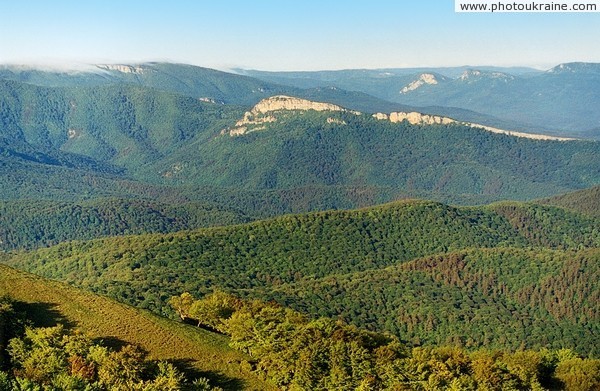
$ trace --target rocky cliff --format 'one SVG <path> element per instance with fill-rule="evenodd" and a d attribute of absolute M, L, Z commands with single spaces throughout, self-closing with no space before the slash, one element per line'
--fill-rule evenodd
<path fill-rule="evenodd" d="M 233 128 L 229 129 L 224 129 L 222 133 L 228 133 L 232 136 L 242 135 L 246 133 L 265 129 L 265 124 L 277 121 L 277 117 L 273 114 L 283 111 L 306 111 L 310 110 L 319 111 L 350 112 L 358 115 L 361 113 L 354 111 L 350 111 L 334 104 L 321 102 L 316 102 L 300 98 L 280 95 L 264 99 L 257 104 L 249 111 L 245 112 L 243 118 L 237 122 Z"/>
<path fill-rule="evenodd" d="M 452 124 L 454 123 L 462 125 L 485 130 L 494 133 L 505 134 L 511 136 L 542 140 L 565 141 L 576 140 L 572 138 L 560 137 L 520 132 L 505 130 L 479 124 L 466 122 L 460 122 L 451 118 L 414 112 L 393 112 L 389 114 L 381 113 L 373 114 L 373 117 L 379 120 L 388 120 L 393 123 L 400 122 L 405 120 L 414 125 L 439 125 Z"/>
<path fill-rule="evenodd" d="M 419 76 L 419 78 L 401 89 L 400 93 L 405 94 L 409 92 L 417 89 L 426 84 L 429 85 L 434 85 L 438 84 L 438 80 L 437 80 L 436 76 L 430 73 L 424 73 Z"/>
<path fill-rule="evenodd" d="M 345 112 L 361 116 L 361 112 L 351 111 L 330 103 L 316 102 L 300 98 L 279 95 L 264 99 L 257 104 L 249 111 L 245 112 L 243 117 L 232 127 L 222 130 L 221 134 L 228 134 L 232 136 L 239 136 L 252 132 L 266 129 L 266 124 L 278 121 L 278 114 L 285 111 L 307 111 L 312 110 L 316 111 Z M 440 125 L 457 124 L 485 130 L 490 132 L 540 140 L 568 141 L 573 139 L 569 138 L 527 133 L 500 129 L 474 123 L 456 121 L 452 118 L 416 112 L 393 112 L 389 114 L 377 113 L 371 115 L 378 120 L 385 120 L 394 123 L 405 121 L 413 125 Z M 346 124 L 343 120 L 329 117 L 326 122 L 342 125 Z"/>

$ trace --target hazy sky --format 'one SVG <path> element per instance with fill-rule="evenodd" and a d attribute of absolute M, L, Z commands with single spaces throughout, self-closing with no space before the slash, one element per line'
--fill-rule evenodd
<path fill-rule="evenodd" d="M 454 0 L 371 0 L 367 1 L 309 0 L 209 0 L 0 0 L 0 63 L 99 63 L 162 61 L 180 62 L 222 69 L 237 67 L 271 70 L 298 70 L 473 65 L 522 65 L 547 68 L 562 62 L 579 61 L 600 62 L 600 13 L 576 14 L 480 14 L 454 13 Z"/>

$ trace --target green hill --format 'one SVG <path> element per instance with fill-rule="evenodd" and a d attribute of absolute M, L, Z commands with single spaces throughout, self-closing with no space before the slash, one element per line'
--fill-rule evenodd
<path fill-rule="evenodd" d="M 201 102 L 195 99 L 146 88 L 127 85 L 88 87 L 49 88 L 1 80 L 0 116 L 4 130 L 3 137 L 11 146 L 15 141 L 28 144 L 37 149 L 67 152 L 106 164 L 111 164 L 134 173 L 142 166 L 170 154 L 196 136 L 203 136 L 213 125 L 219 130 L 225 125 L 217 123 L 228 117 L 232 120 L 240 115 L 240 110 L 231 107 Z"/>
<path fill-rule="evenodd" d="M 593 247 L 600 247 L 600 237 L 598 233 L 598 226 L 599 222 L 597 216 L 586 216 L 571 210 L 558 207 L 533 203 L 500 202 L 489 205 L 490 209 L 507 219 L 518 233 L 527 238 L 532 245 L 556 249 L 577 249 Z"/>
<path fill-rule="evenodd" d="M 594 217 L 600 217 L 600 186 L 595 186 L 595 187 L 561 195 L 538 201 L 541 203 L 559 206 L 576 211 Z"/>
<path fill-rule="evenodd" d="M 118 237 L 82 242 L 63 243 L 50 248 L 12 256 L 7 263 L 44 276 L 63 280 L 163 314 L 171 314 L 165 304 L 168 298 L 184 291 L 206 293 L 217 287 L 243 294 L 265 298 L 277 297 L 283 304 L 292 304 L 314 315 L 319 314 L 320 298 L 309 293 L 318 290 L 318 281 L 330 282 L 348 276 L 385 274 L 388 267 L 399 267 L 415 259 L 437 254 L 474 251 L 475 256 L 493 254 L 491 262 L 500 262 L 522 274 L 535 264 L 536 277 L 531 282 L 531 289 L 541 289 L 546 281 L 556 277 L 560 266 L 571 251 L 599 247 L 598 221 L 557 207 L 514 203 L 477 207 L 458 208 L 427 201 L 403 201 L 382 206 L 350 211 L 336 211 L 287 216 L 240 225 L 174 233 Z M 364 315 L 344 319 L 362 326 L 403 334 L 405 325 L 394 322 L 381 307 L 369 308 L 369 300 L 378 300 L 376 280 L 356 279 L 365 282 L 361 287 L 365 301 L 364 312 L 374 311 L 373 317 L 386 320 L 374 322 Z M 588 316 L 576 328 L 570 319 L 553 329 L 547 342 L 553 346 L 572 343 L 580 348 L 589 338 L 592 319 Z M 483 310 L 496 319 L 505 319 L 507 305 L 517 299 L 501 297 L 486 298 L 480 294 L 472 300 L 478 305 L 487 300 Z M 418 329 L 411 335 L 429 342 L 446 342 L 448 338 L 465 336 L 466 331 L 448 328 L 434 338 Z M 490 277 L 495 289 L 521 289 L 519 278 L 502 281 Z M 469 298 L 469 284 L 441 288 L 444 296 L 458 294 Z M 486 342 L 481 333 L 470 333 L 467 338 L 472 346 L 480 346 Z M 568 330 L 570 326 L 581 331 L 583 338 L 561 337 L 559 330 Z M 539 306 L 531 311 L 541 311 L 535 327 L 541 327 L 549 315 Z M 288 285 L 301 287 L 290 296 L 277 296 L 274 292 L 286 292 Z M 593 278 L 596 269 L 582 268 L 585 282 Z M 547 257 L 556 258 L 551 269 L 543 269 Z M 543 341 L 533 338 L 523 343 L 537 346 Z M 386 285 L 404 287 L 406 280 L 395 285 L 392 281 Z M 450 319 L 457 320 L 463 315 L 456 311 Z M 421 292 L 434 291 L 433 286 L 427 286 Z M 481 275 L 501 272 L 485 270 Z M 552 253 L 548 248 L 565 251 Z M 513 341 L 506 340 L 507 344 L 514 348 Z M 346 304 L 336 304 L 339 311 Z M 328 315 L 343 315 L 331 311 Z M 524 314 L 524 306 L 517 308 Z M 505 252 L 511 256 L 502 259 Z M 495 339 L 498 347 L 503 343 Z"/>
<path fill-rule="evenodd" d="M 600 352 L 600 343 L 597 336 L 600 331 L 600 291 L 596 283 L 600 277 L 600 253 L 598 249 L 570 252 L 535 249 L 498 248 L 494 249 L 471 249 L 427 257 L 391 267 L 343 275 L 336 275 L 272 288 L 263 298 L 272 299 L 306 313 L 339 318 L 349 323 L 375 330 L 386 330 L 409 342 L 430 345 L 457 345 L 469 348 L 504 349 L 535 348 L 572 348 L 585 355 L 598 356 Z"/>
<path fill-rule="evenodd" d="M 164 172 L 173 174 L 164 180 L 174 184 L 192 177 L 196 184 L 253 189 L 275 189 L 308 186 L 368 186 L 409 191 L 452 194 L 456 196 L 491 196 L 497 199 L 532 199 L 539 195 L 592 186 L 599 180 L 597 156 L 600 150 L 600 142 L 576 142 L 542 141 L 496 134 L 459 125 L 443 125 L 425 126 L 376 120 L 370 116 L 335 112 L 283 111 L 268 114 L 276 119 L 261 125 L 264 129 L 248 132 L 239 136 L 217 135 L 209 142 L 192 143 L 160 163 Z M 189 156 L 210 156 L 210 159 L 190 159 Z M 177 172 L 163 167 L 181 167 Z"/>
<path fill-rule="evenodd" d="M 159 232 L 163 233 L 203 227 L 235 224 L 249 221 L 239 212 L 234 210 L 197 202 L 180 203 L 176 205 L 133 199 L 100 199 L 84 202 L 24 201 L 0 201 L 0 248 L 6 250 L 43 247 L 69 240 L 82 239 L 92 239 L 105 236 Z"/>
<path fill-rule="evenodd" d="M 349 273 L 387 266 L 426 255 L 469 247 L 524 246 L 528 241 L 516 234 L 509 222 L 494 213 L 472 209 L 460 209 L 433 202 L 421 201 L 405 201 L 382 206 L 353 211 L 323 212 L 305 215 L 292 215 L 243 225 L 213 228 L 162 235 L 156 234 L 99 239 L 91 241 L 62 243 L 53 247 L 19 255 L 10 260 L 10 264 L 47 277 L 61 279 L 113 296 L 139 306 L 161 310 L 165 299 L 181 291 L 205 291 L 213 285 L 235 289 L 246 289 L 327 276 L 333 273 Z"/>
<path fill-rule="evenodd" d="M 6 296 L 15 301 L 18 309 L 26 312 L 37 326 L 51 326 L 57 323 L 80 330 L 91 337 L 101 339 L 110 344 L 119 345 L 126 343 L 140 345 L 153 359 L 168 360 L 192 373 L 200 374 L 210 379 L 213 384 L 230 390 L 247 389 L 262 390 L 272 388 L 254 376 L 241 370 L 240 363 L 246 360 L 245 356 L 229 348 L 227 339 L 222 336 L 159 317 L 148 312 L 136 309 L 104 297 L 85 292 L 58 282 L 49 281 L 5 266 L 0 266 L 0 296 Z"/>

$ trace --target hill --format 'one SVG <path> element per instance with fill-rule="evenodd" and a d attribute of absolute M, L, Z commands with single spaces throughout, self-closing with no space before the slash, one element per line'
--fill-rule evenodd
<path fill-rule="evenodd" d="M 24 310 L 37 326 L 51 326 L 59 322 L 69 327 L 78 329 L 94 338 L 98 338 L 117 346 L 127 343 L 139 345 L 155 359 L 168 360 L 192 373 L 200 374 L 210 379 L 212 383 L 231 390 L 244 389 L 264 390 L 271 387 L 267 384 L 262 382 L 252 375 L 241 371 L 239 363 L 245 360 L 245 356 L 229 348 L 226 339 L 222 336 L 168 320 L 114 301 L 107 298 L 82 291 L 58 282 L 50 281 L 0 265 L 0 296 L 7 296 L 16 302 L 18 310 Z"/>
<path fill-rule="evenodd" d="M 358 277 L 391 273 L 386 267 L 404 269 L 404 265 L 416 259 L 436 255 L 445 260 L 448 252 L 483 260 L 490 254 L 492 264 L 499 261 L 503 266 L 486 266 L 476 277 L 490 276 L 491 289 L 501 296 L 484 298 L 481 293 L 474 299 L 477 306 L 489 299 L 484 309 L 467 309 L 477 314 L 484 310 L 504 320 L 507 303 L 514 303 L 515 298 L 505 294 L 522 289 L 519 276 L 537 272 L 529 281 L 531 289 L 546 289 L 544 283 L 557 276 L 573 251 L 598 248 L 600 244 L 597 228 L 598 221 L 564 209 L 534 204 L 503 203 L 482 207 L 457 208 L 433 202 L 412 200 L 352 211 L 336 211 L 287 216 L 241 225 L 165 234 L 143 235 L 64 243 L 50 248 L 11 256 L 9 264 L 44 276 L 63 280 L 163 314 L 172 313 L 165 305 L 167 299 L 184 291 L 206 293 L 218 287 L 245 295 L 276 299 L 318 315 L 321 297 L 310 293 L 319 289 L 318 282 L 327 283 L 348 277 L 347 282 L 363 281 L 364 311 L 369 312 L 368 300 L 378 301 L 377 279 Z M 586 318 L 562 319 L 559 326 L 550 316 L 543 303 L 537 303 L 530 311 L 542 311 L 535 326 L 542 329 L 545 321 L 554 328 L 547 343 L 554 346 L 571 344 L 580 348 L 589 340 L 596 307 Z M 343 316 L 345 320 L 364 327 L 404 334 L 406 325 L 391 318 L 396 312 L 383 311 L 378 307 L 373 316 L 383 320 L 375 322 L 363 314 L 351 319 L 342 302 L 326 314 Z M 438 343 L 454 337 L 470 339 L 472 347 L 485 344 L 482 333 L 448 328 L 435 338 L 416 328 L 411 336 Z M 589 282 L 597 272 L 592 267 L 581 269 L 581 282 L 588 291 L 572 293 L 590 297 L 596 292 Z M 439 287 L 445 298 L 449 289 L 471 298 L 470 284 L 456 286 Z M 501 280 L 499 269 L 506 266 L 515 271 L 515 279 Z M 570 330 L 581 330 L 581 337 L 559 337 L 559 330 Z M 582 253 L 582 259 L 593 264 L 596 252 Z M 528 346 L 542 345 L 543 341 L 534 338 L 522 341 Z M 455 320 L 463 316 L 459 305 L 449 316 Z M 401 295 L 405 284 L 390 282 L 389 286 L 397 286 Z M 415 298 L 413 305 L 418 306 L 421 299 Z M 502 345 L 499 339 L 494 339 L 496 346 Z"/>
<path fill-rule="evenodd" d="M 255 109 L 278 97 L 274 97 L 260 103 L 238 119 L 237 124 L 245 124 L 247 131 L 239 132 L 240 126 L 232 123 L 207 143 L 193 142 L 160 163 L 164 180 L 173 183 L 184 178 L 193 178 L 197 184 L 216 184 L 223 187 L 242 187 L 248 189 L 277 189 L 319 185 L 332 186 L 369 186 L 395 189 L 399 192 L 422 192 L 451 194 L 465 196 L 492 196 L 498 199 L 531 199 L 538 195 L 592 186 L 599 180 L 596 157 L 600 149 L 598 142 L 571 141 L 567 142 L 533 140 L 502 135 L 458 123 L 434 124 L 410 124 L 405 121 L 396 123 L 347 110 L 268 110 L 259 114 L 250 124 L 246 119 Z M 193 156 L 211 156 L 205 159 L 189 159 Z M 163 167 L 178 168 L 177 172 Z"/>
<path fill-rule="evenodd" d="M 241 115 L 234 108 L 202 102 L 195 99 L 144 88 L 126 85 L 90 87 L 48 88 L 7 81 L 0 81 L 2 96 L 0 100 L 0 116 L 3 120 L 3 126 L 8 132 L 3 132 L 3 139 L 10 145 L 17 143 L 29 145 L 33 148 L 70 153 L 75 156 L 84 156 L 93 161 L 120 167 L 121 171 L 126 170 L 133 174 L 142 166 L 168 155 L 196 136 L 202 137 L 212 125 L 219 129 L 226 124 L 217 124 L 228 116 L 232 119 Z"/>
<path fill-rule="evenodd" d="M 0 79 L 16 81 L 43 87 L 97 87 L 115 85 L 126 85 L 150 88 L 212 102 L 219 103 L 251 105 L 263 98 L 272 95 L 289 91 L 289 87 L 281 86 L 246 76 L 237 75 L 212 69 L 183 64 L 176 64 L 155 62 L 138 64 L 111 64 L 91 65 L 82 69 L 70 71 L 63 71 L 41 70 L 30 67 L 23 67 L 5 66 L 0 69 Z"/>
<path fill-rule="evenodd" d="M 204 203 L 189 202 L 176 205 L 133 199 L 99 199 L 92 201 L 83 202 L 25 201 L 0 201 L 0 250 L 26 249 L 49 246 L 63 241 L 79 239 L 93 239 L 98 237 L 159 232 L 163 233 L 217 225 L 227 225 L 245 222 L 250 220 L 237 211 Z"/>
<path fill-rule="evenodd" d="M 598 139 L 600 135 L 597 130 L 600 117 L 589 110 L 590 104 L 598 101 L 597 87 L 600 80 L 599 64 L 587 63 L 566 63 L 557 66 L 545 72 L 523 69 L 479 67 L 401 69 L 324 71 L 320 72 L 267 72 L 238 70 L 238 72 L 269 81 L 300 87 L 321 87 L 330 86 L 357 91 L 361 91 L 385 100 L 418 107 L 439 106 L 466 109 L 499 119 L 523 125 L 513 130 L 526 130 L 526 126 L 544 128 L 541 133 L 571 136 L 577 136 Z M 499 124 L 485 123 L 494 127 Z"/>
<path fill-rule="evenodd" d="M 577 211 L 581 213 L 595 217 L 600 217 L 600 186 L 595 186 L 595 187 L 561 195 L 538 201 L 541 203 L 558 206 Z"/>
<path fill-rule="evenodd" d="M 414 196 L 461 203 L 482 203 L 502 199 L 530 199 L 592 186 L 600 182 L 598 163 L 599 143 L 578 141 L 563 142 L 531 140 L 497 134 L 456 121 L 444 124 L 392 122 L 350 109 L 318 111 L 302 107 L 292 110 L 281 108 L 261 112 L 261 122 L 242 135 L 232 132 L 256 107 L 265 106 L 277 96 L 262 100 L 253 108 L 219 104 L 129 83 L 81 87 L 44 87 L 0 79 L 0 116 L 3 128 L 0 167 L 5 172 L 2 199 L 26 197 L 44 190 L 49 193 L 45 198 L 67 197 L 64 193 L 91 192 L 101 196 L 125 196 L 110 182 L 130 180 L 152 185 L 195 188 L 221 188 L 223 194 L 228 192 L 296 189 L 297 193 L 327 186 L 339 205 L 361 206 L 344 193 L 361 193 L 365 189 L 379 202 Z M 98 179 L 102 189 L 93 190 L 77 176 L 79 171 Z M 333 202 L 318 198 L 315 203 L 321 207 L 339 207 Z M 56 186 L 36 186 L 36 182 L 61 184 Z M 344 93 L 346 102 L 352 101 L 355 94 Z M 327 90 L 327 94 L 342 94 L 335 90 Z M 315 104 L 332 104 L 327 102 L 311 101 Z M 313 198 L 312 193 L 301 198 Z"/>
<path fill-rule="evenodd" d="M 600 354 L 599 332 L 600 310 L 598 303 L 600 292 L 595 283 L 600 276 L 600 253 L 598 249 L 575 252 L 505 248 L 491 249 L 472 249 L 431 256 L 386 268 L 342 275 L 337 275 L 275 287 L 262 298 L 280 302 L 306 313 L 339 318 L 347 322 L 374 330 L 387 330 L 411 343 L 430 345 L 457 345 L 469 348 L 504 349 L 517 349 L 525 347 L 537 349 L 544 347 L 553 349 L 572 348 L 585 355 L 596 356 Z M 512 333 L 504 332 L 508 327 Z"/>

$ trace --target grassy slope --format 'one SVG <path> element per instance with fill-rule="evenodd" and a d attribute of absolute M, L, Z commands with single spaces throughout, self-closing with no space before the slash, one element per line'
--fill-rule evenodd
<path fill-rule="evenodd" d="M 124 342 L 138 344 L 154 358 L 164 360 L 173 360 L 212 379 L 214 383 L 233 390 L 242 388 L 258 390 L 271 388 L 253 376 L 241 371 L 239 362 L 246 359 L 243 355 L 229 348 L 225 337 L 211 333 L 186 325 L 156 316 L 149 312 L 136 309 L 107 298 L 82 291 L 59 282 L 51 281 L 4 266 L 0 266 L 0 295 L 6 295 L 21 303 L 22 307 L 29 310 L 38 324 L 48 326 L 60 321 L 81 330 L 93 337 L 116 343 Z"/>

